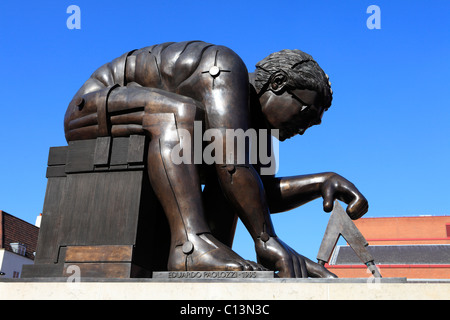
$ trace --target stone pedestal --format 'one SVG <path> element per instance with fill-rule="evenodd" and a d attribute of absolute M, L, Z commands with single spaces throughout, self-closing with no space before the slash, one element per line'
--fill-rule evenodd
<path fill-rule="evenodd" d="M 145 136 L 132 136 L 124 138 L 103 137 L 92 140 L 70 142 L 68 146 L 50 148 L 47 173 L 48 182 L 44 204 L 43 215 L 34 265 L 24 266 L 22 278 L 51 277 L 69 277 L 77 270 L 85 277 L 108 278 L 121 278 L 150 277 L 153 271 L 167 271 L 167 260 L 170 241 L 170 234 L 166 218 L 153 192 L 148 179 L 146 165 Z"/>
<path fill-rule="evenodd" d="M 220 306 L 223 314 L 225 305 L 232 304 L 269 305 L 270 315 L 277 315 L 274 303 L 284 300 L 434 300 L 448 300 L 450 296 L 450 281 L 433 282 L 421 281 L 408 281 L 404 278 L 360 279 L 246 279 L 211 280 L 203 279 L 182 280 L 176 279 L 92 279 L 83 279 L 79 282 L 69 282 L 59 279 L 44 279 L 28 281 L 24 279 L 8 279 L 0 280 L 0 300 L 36 299 L 43 300 L 145 300 L 148 308 L 148 300 L 156 300 L 154 307 L 166 306 L 160 300 L 182 300 L 185 307 L 191 301 L 197 300 L 196 306 L 206 306 L 209 300 L 225 300 L 224 305 Z M 180 315 L 180 308 L 165 310 L 164 316 L 168 317 L 170 312 Z M 298 301 L 293 301 L 292 306 L 292 311 L 298 310 Z"/>

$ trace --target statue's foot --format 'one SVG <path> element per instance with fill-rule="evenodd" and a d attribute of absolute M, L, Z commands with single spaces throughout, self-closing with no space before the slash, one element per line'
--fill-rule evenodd
<path fill-rule="evenodd" d="M 169 271 L 255 271 L 263 271 L 268 269 L 252 261 L 246 260 L 241 257 L 227 246 L 218 241 L 212 234 L 205 233 L 198 235 L 190 235 L 189 240 L 181 246 L 175 246 L 170 252 L 168 267 Z"/>

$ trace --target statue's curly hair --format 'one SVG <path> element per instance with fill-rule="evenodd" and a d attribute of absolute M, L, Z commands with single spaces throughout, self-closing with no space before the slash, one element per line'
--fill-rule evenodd
<path fill-rule="evenodd" d="M 288 76 L 288 80 L 286 84 L 288 89 L 296 89 L 300 88 L 313 90 L 320 94 L 322 106 L 327 109 L 331 106 L 332 96 L 331 84 L 328 77 L 311 55 L 297 49 L 293 50 L 286 49 L 273 53 L 261 61 L 256 64 L 255 83 L 255 88 L 259 91 L 267 85 L 272 75 L 278 71 L 283 70 Z"/>

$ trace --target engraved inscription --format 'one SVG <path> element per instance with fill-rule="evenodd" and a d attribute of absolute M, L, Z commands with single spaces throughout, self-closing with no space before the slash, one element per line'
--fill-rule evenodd
<path fill-rule="evenodd" d="M 257 278 L 257 272 L 247 271 L 238 272 L 234 271 L 188 271 L 184 272 L 169 272 L 165 273 L 169 279 L 248 279 Z"/>

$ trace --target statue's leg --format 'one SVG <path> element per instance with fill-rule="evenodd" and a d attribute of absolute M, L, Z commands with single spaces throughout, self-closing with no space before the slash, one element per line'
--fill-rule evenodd
<path fill-rule="evenodd" d="M 174 158 L 182 140 L 181 147 L 187 140 L 193 150 L 194 139 L 187 139 L 193 136 L 194 120 L 202 120 L 203 114 L 199 103 L 189 98 L 160 90 L 145 88 L 120 88 L 111 93 L 108 103 L 108 111 L 111 112 L 112 135 L 120 135 L 142 131 L 149 136 L 148 157 L 148 172 L 151 185 L 161 204 L 167 217 L 171 232 L 171 246 L 168 265 L 168 269 L 172 271 L 197 270 L 258 270 L 262 268 L 255 263 L 246 261 L 212 235 L 205 218 L 199 171 L 197 165 L 193 163 L 193 154 L 184 158 L 181 162 Z M 124 110 L 132 111 L 125 114 Z"/>
<path fill-rule="evenodd" d="M 203 200 L 206 218 L 212 233 L 217 239 L 226 245 L 231 248 L 235 234 L 238 217 L 237 214 L 232 207 L 225 196 L 218 182 L 214 171 L 210 172 L 213 176 L 207 179 L 205 187 L 203 191 Z"/>

